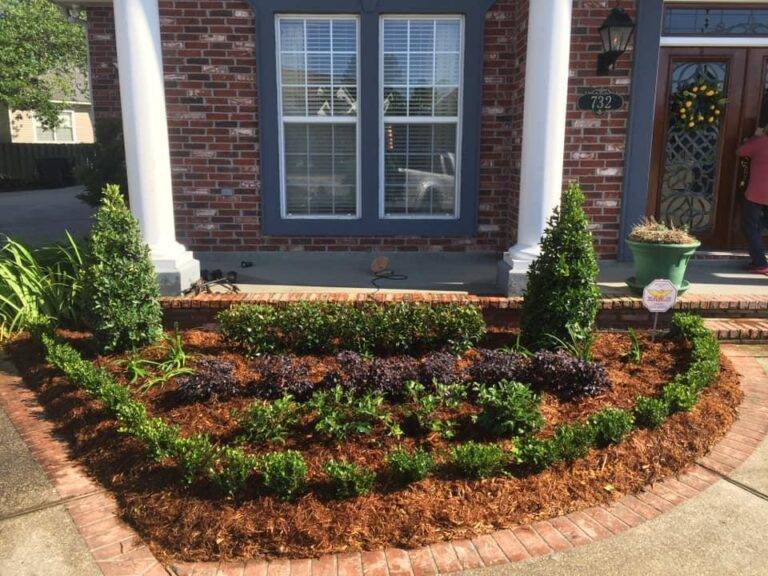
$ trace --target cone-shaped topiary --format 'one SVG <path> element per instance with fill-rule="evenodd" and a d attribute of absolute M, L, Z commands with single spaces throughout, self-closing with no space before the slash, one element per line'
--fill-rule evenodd
<path fill-rule="evenodd" d="M 159 290 L 153 265 L 149 256 L 149 249 L 141 237 L 138 223 L 127 207 L 117 185 L 107 185 L 104 189 L 102 200 L 89 236 L 87 263 L 83 271 L 83 309 L 87 311 L 87 322 L 101 351 L 106 352 L 122 351 L 155 342 L 162 334 Z"/>
<path fill-rule="evenodd" d="M 521 327 L 524 344 L 533 348 L 556 348 L 556 343 L 553 336 L 567 342 L 570 340 L 568 325 L 588 331 L 592 329 L 597 311 L 600 294 L 596 284 L 598 266 L 587 218 L 583 210 L 584 196 L 579 186 L 572 182 L 563 194 L 560 207 L 555 209 L 542 238 L 542 254 L 531 266 L 521 314 Z"/>

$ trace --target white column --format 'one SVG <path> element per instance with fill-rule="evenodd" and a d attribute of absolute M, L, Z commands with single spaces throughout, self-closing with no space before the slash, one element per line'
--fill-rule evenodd
<path fill-rule="evenodd" d="M 165 101 L 159 20 L 158 0 L 114 0 L 114 14 L 124 139 L 131 210 L 138 219 L 144 239 L 148 243 L 163 293 L 179 293 L 200 277 L 199 264 L 185 247 L 176 241 L 167 118 Z"/>
<path fill-rule="evenodd" d="M 504 256 L 508 272 L 510 268 L 516 273 L 525 273 L 530 263 L 540 255 L 540 240 L 551 212 L 559 203 L 563 185 L 563 168 L 568 88 L 571 33 L 572 0 L 532 0 L 529 6 L 529 15 L 525 83 L 522 157 L 517 242 Z"/>

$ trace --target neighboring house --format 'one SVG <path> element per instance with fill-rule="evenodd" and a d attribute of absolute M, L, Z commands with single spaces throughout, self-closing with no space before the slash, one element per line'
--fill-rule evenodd
<path fill-rule="evenodd" d="M 185 286 L 198 271 L 189 249 L 200 251 L 426 251 L 503 253 L 502 282 L 510 268 L 520 273 L 538 255 L 538 241 L 566 180 L 578 180 L 584 188 L 597 250 L 604 259 L 624 257 L 623 239 L 631 225 L 647 214 L 689 225 L 711 249 L 730 249 L 738 244 L 736 143 L 768 119 L 768 7 L 756 2 L 622 0 L 159 0 L 78 0 L 74 3 L 87 9 L 95 117 L 123 117 L 132 204 L 159 270 L 172 289 Z M 718 121 L 700 130 L 686 131 L 674 121 L 671 98 L 697 82 L 705 82 L 729 102 Z M 603 27 L 618 4 L 636 27 L 628 50 L 606 74 L 598 73 L 598 57 L 606 51 L 602 41 L 627 39 Z"/>
<path fill-rule="evenodd" d="M 93 114 L 87 82 L 82 74 L 77 73 L 73 79 L 74 93 L 65 99 L 61 96 L 55 101 L 64 103 L 67 107 L 60 115 L 61 123 L 53 130 L 47 129 L 41 125 L 33 112 L 13 110 L 4 105 L 0 105 L 0 143 L 12 143 L 19 144 L 42 143 L 49 144 L 54 143 L 69 144 L 94 142 Z"/>

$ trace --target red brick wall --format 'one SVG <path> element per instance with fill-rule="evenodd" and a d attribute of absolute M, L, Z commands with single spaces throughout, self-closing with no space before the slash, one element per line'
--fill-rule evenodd
<path fill-rule="evenodd" d="M 626 129 L 628 118 L 628 103 L 623 109 L 597 117 L 593 113 L 577 110 L 577 101 L 581 90 L 586 87 L 607 87 L 629 100 L 630 78 L 633 53 L 629 52 L 620 58 L 611 76 L 597 76 L 597 56 L 602 50 L 598 29 L 610 10 L 616 5 L 615 0 L 576 0 L 574 4 L 569 91 L 569 104 L 565 151 L 564 180 L 577 180 L 582 186 L 587 199 L 586 211 L 590 217 L 597 251 L 602 258 L 616 258 L 618 247 L 620 209 Z M 619 4 L 635 19 L 634 1 L 624 0 Z"/>
<path fill-rule="evenodd" d="M 178 239 L 196 251 L 273 250 L 359 251 L 380 250 L 425 251 L 502 251 L 514 242 L 516 232 L 528 0 L 497 0 L 486 20 L 478 233 L 475 237 L 455 238 L 386 237 L 382 238 L 331 238 L 263 237 L 260 231 L 258 112 L 255 46 L 253 15 L 245 0 L 160 0 L 161 24 Z M 605 256 L 614 256 L 618 226 L 622 155 L 625 111 L 595 121 L 590 114 L 574 111 L 579 86 L 610 83 L 626 93 L 626 68 L 610 79 L 594 78 L 595 60 L 600 46 L 597 28 L 609 9 L 605 0 L 575 0 L 572 76 L 565 177 L 580 179 L 587 193 L 599 251 Z M 93 66 L 94 104 L 97 118 L 120 115 L 111 8 L 90 8 L 88 24 Z M 226 187 L 234 190 L 232 197 L 220 194 Z"/>

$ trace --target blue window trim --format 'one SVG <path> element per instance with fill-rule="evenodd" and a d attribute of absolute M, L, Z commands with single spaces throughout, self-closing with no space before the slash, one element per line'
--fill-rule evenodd
<path fill-rule="evenodd" d="M 256 13 L 257 50 L 259 70 L 262 233 L 273 236 L 474 236 L 477 230 L 482 81 L 484 15 L 496 0 L 248 0 Z M 462 156 L 459 218 L 450 220 L 418 219 L 381 219 L 378 212 L 379 192 L 379 110 L 379 17 L 386 14 L 462 14 L 465 21 L 465 39 Z M 286 219 L 281 217 L 278 130 L 278 112 L 275 46 L 275 15 L 292 13 L 303 14 L 350 14 L 359 17 L 361 74 L 359 87 L 361 144 L 361 217 L 357 219 Z"/>

